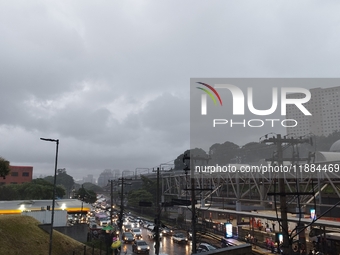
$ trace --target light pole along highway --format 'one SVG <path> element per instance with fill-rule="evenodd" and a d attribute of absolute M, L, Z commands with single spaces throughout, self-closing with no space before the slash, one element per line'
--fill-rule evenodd
<path fill-rule="evenodd" d="M 57 171 L 58 155 L 59 139 L 40 138 L 40 139 L 44 141 L 54 142 L 56 143 L 56 147 L 55 166 L 54 174 L 53 193 L 52 203 L 51 222 L 50 237 L 49 244 L 49 255 L 52 255 L 52 245 L 53 235 L 54 217 L 55 205 L 56 187 L 56 175 Z"/>

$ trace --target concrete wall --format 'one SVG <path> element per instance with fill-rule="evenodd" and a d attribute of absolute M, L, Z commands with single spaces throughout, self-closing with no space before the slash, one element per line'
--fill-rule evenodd
<path fill-rule="evenodd" d="M 88 227 L 87 224 L 83 223 L 85 224 L 78 224 L 71 226 L 58 227 L 54 227 L 54 231 L 55 230 L 72 238 L 80 242 L 85 243 L 87 240 Z M 39 227 L 49 233 L 50 233 L 51 224 L 40 224 Z"/>
<path fill-rule="evenodd" d="M 34 218 L 43 224 L 50 224 L 51 222 L 51 215 L 52 211 L 50 210 L 43 210 L 39 211 L 23 211 L 22 214 L 23 215 L 29 216 Z M 66 226 L 67 224 L 67 211 L 65 210 L 55 210 L 54 213 L 54 226 Z"/>
<path fill-rule="evenodd" d="M 252 255 L 252 246 L 249 244 L 244 244 L 242 245 L 234 246 L 218 249 L 212 251 L 204 252 L 204 255 L 231 255 L 229 254 L 238 255 Z M 203 253 L 201 253 L 197 253 L 195 254 L 192 255 L 201 254 Z"/>

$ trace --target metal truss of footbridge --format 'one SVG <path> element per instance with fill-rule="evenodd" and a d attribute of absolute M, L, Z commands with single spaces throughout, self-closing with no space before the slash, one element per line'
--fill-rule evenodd
<path fill-rule="evenodd" d="M 274 203 L 274 197 L 267 194 L 278 191 L 278 178 L 284 178 L 286 187 L 287 193 L 292 194 L 287 197 L 287 204 L 292 206 L 297 203 L 297 197 L 296 193 L 299 193 L 299 205 L 304 206 L 311 204 L 322 204 L 322 191 L 332 190 L 333 195 L 340 199 L 340 169 L 333 166 L 340 166 L 340 161 L 335 162 L 321 162 L 312 166 L 317 166 L 321 169 L 327 169 L 330 171 L 322 170 L 313 170 L 309 171 L 299 166 L 287 173 L 276 172 L 278 173 L 261 172 L 259 166 L 256 167 L 244 164 L 238 164 L 228 165 L 231 171 L 210 173 L 208 172 L 197 172 L 193 173 L 196 189 L 201 191 L 196 193 L 196 198 L 206 203 L 219 204 L 234 204 L 237 202 L 244 204 L 259 204 L 263 206 L 270 205 Z M 183 170 L 161 171 L 163 195 L 185 199 L 191 198 L 188 189 L 190 181 L 190 173 L 186 174 Z M 315 195 L 310 195 L 311 192 Z"/>

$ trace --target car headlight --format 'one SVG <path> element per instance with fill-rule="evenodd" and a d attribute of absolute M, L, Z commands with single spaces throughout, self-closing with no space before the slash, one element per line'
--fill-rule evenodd
<path fill-rule="evenodd" d="M 148 251 L 150 248 L 148 245 L 147 247 Z"/>
<path fill-rule="evenodd" d="M 141 250 L 141 247 L 136 248 L 139 250 Z"/>
<path fill-rule="evenodd" d="M 185 237 L 185 241 L 188 241 L 187 237 L 186 239 Z"/>

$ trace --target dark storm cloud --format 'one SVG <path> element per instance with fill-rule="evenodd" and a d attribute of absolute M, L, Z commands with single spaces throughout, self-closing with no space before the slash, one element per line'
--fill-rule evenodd
<path fill-rule="evenodd" d="M 189 147 L 189 80 L 193 77 L 301 77 L 338 76 L 339 6 L 338 2 L 282 1 L 189 1 L 178 3 L 171 1 L 153 1 L 93 2 L 75 1 L 70 3 L 37 1 L 0 1 L 0 132 L 1 138 L 0 155 L 17 164 L 33 165 L 36 173 L 47 171 L 46 166 L 53 163 L 53 145 L 39 141 L 39 137 L 59 138 L 61 142 L 60 167 L 65 167 L 69 173 L 78 178 L 91 172 L 97 176 L 104 169 L 133 169 L 144 166 L 151 166 L 174 159 Z"/>

